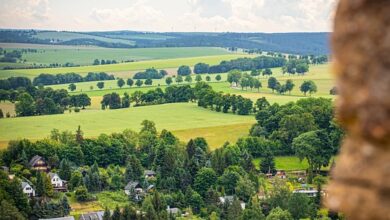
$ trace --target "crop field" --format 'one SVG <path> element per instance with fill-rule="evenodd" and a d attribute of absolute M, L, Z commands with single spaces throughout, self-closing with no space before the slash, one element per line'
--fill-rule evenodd
<path fill-rule="evenodd" d="M 33 78 L 42 73 L 47 73 L 52 74 L 73 72 L 82 74 L 84 75 L 89 72 L 106 72 L 116 74 L 114 73 L 120 72 L 122 77 L 126 76 L 122 73 L 127 71 L 129 73 L 127 77 L 129 77 L 132 75 L 132 71 L 142 70 L 153 67 L 159 69 L 176 68 L 182 65 L 186 65 L 193 66 L 199 62 L 203 62 L 212 65 L 218 64 L 222 61 L 235 59 L 241 57 L 251 57 L 250 55 L 240 54 L 227 54 L 225 55 L 207 56 L 193 57 L 170 59 L 164 59 L 133 62 L 105 65 L 88 66 L 74 67 L 50 68 L 34 69 L 24 69 L 4 70 L 0 70 L 0 78 L 7 78 L 13 76 L 24 76 Z"/>
<path fill-rule="evenodd" d="M 196 131 L 201 134 L 211 132 L 209 137 L 205 139 L 215 144 L 213 147 L 222 145 L 226 140 L 218 135 L 219 130 L 213 131 L 213 127 L 220 126 L 237 125 L 243 131 L 238 131 L 237 135 L 243 134 L 248 131 L 248 126 L 241 125 L 255 123 L 254 116 L 241 116 L 230 114 L 224 114 L 197 107 L 196 104 L 186 103 L 171 104 L 150 106 L 115 110 L 85 110 L 78 113 L 69 113 L 58 115 L 53 115 L 26 117 L 11 118 L 1 119 L 0 134 L 0 142 L 4 143 L 9 140 L 18 138 L 39 139 L 47 137 L 52 129 L 67 130 L 73 131 L 80 125 L 86 137 L 95 137 L 102 133 L 120 132 L 126 129 L 139 130 L 141 122 L 146 119 L 151 120 L 155 122 L 158 130 L 166 129 L 172 131 L 178 131 L 179 136 L 186 138 L 192 129 L 206 128 L 210 130 Z M 213 141 L 213 137 L 221 141 Z M 232 127 L 231 131 L 235 131 L 234 127 Z M 214 136 L 211 133 L 216 132 Z"/>
<path fill-rule="evenodd" d="M 103 60 L 115 60 L 119 63 L 133 60 L 134 61 L 161 59 L 168 59 L 192 57 L 224 55 L 231 53 L 222 48 L 204 47 L 172 48 L 145 48 L 123 49 L 91 47 L 60 46 L 54 45 L 51 47 L 46 47 L 42 48 L 36 47 L 31 47 L 34 49 L 38 49 L 37 53 L 28 52 L 23 54 L 22 59 L 27 60 L 23 65 L 44 64 L 48 65 L 53 63 L 64 64 L 68 62 L 73 64 L 85 66 L 86 65 L 91 65 L 95 59 Z M 28 45 L 18 44 L 10 44 L 15 46 L 14 47 L 10 46 L 3 42 L 0 47 L 6 48 L 6 50 L 10 50 L 28 48 L 32 48 Z"/>

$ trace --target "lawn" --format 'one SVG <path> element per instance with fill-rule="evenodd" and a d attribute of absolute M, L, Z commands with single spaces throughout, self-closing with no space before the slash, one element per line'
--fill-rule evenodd
<path fill-rule="evenodd" d="M 129 204 L 129 201 L 127 196 L 122 190 L 117 192 L 105 191 L 99 193 L 93 194 L 91 195 L 96 196 L 97 200 L 96 201 L 86 202 L 77 202 L 73 192 L 70 197 L 68 197 L 70 204 L 72 208 L 71 215 L 79 215 L 87 212 L 104 210 L 105 207 L 107 207 L 111 210 L 114 210 L 116 206 L 123 207 Z"/>
<path fill-rule="evenodd" d="M 303 170 L 308 169 L 309 165 L 306 159 L 305 159 L 301 161 L 298 157 L 294 156 L 279 156 L 275 157 L 275 165 L 277 170 L 293 171 L 296 170 Z M 259 169 L 259 165 L 261 160 L 261 158 L 254 158 L 253 163 L 257 169 Z M 329 170 L 330 166 L 330 164 L 328 167 L 324 167 L 321 169 L 325 170 Z M 330 161 L 332 162 L 337 157 L 333 157 Z"/>
<path fill-rule="evenodd" d="M 119 132 L 129 128 L 138 131 L 143 120 L 147 119 L 155 122 L 158 130 L 165 129 L 176 132 L 184 141 L 196 136 L 190 134 L 199 134 L 199 136 L 206 136 L 206 140 L 211 143 L 213 148 L 220 146 L 227 140 L 235 141 L 240 135 L 244 136 L 247 134 L 250 124 L 255 123 L 254 115 L 245 116 L 241 116 L 230 114 L 225 114 L 198 107 L 192 103 L 177 103 L 173 104 L 169 104 L 114 110 L 98 110 L 88 109 L 76 114 L 75 112 L 57 115 L 36 116 L 28 117 L 9 118 L 1 119 L 0 130 L 0 143 L 5 143 L 10 140 L 20 138 L 26 138 L 34 140 L 47 137 L 52 129 L 66 130 L 75 131 L 78 125 L 80 125 L 86 137 L 95 137 L 102 133 L 106 133 Z M 220 126 L 230 126 L 230 132 L 223 132 L 223 127 L 216 129 L 212 128 Z"/>
<path fill-rule="evenodd" d="M 182 65 L 186 65 L 193 66 L 198 63 L 201 62 L 207 63 L 211 65 L 219 64 L 222 61 L 235 59 L 241 57 L 248 57 L 251 55 L 237 54 L 226 54 L 224 55 L 205 56 L 167 59 L 149 60 L 145 61 L 122 63 L 116 64 L 104 65 L 73 67 L 50 68 L 34 69 L 24 69 L 4 70 L 0 70 L 0 78 L 7 78 L 13 76 L 24 76 L 33 78 L 42 73 L 47 73 L 52 74 L 73 72 L 82 74 L 84 75 L 89 72 L 106 72 L 115 74 L 119 72 L 121 77 L 125 77 L 126 74 L 123 74 L 123 72 L 128 72 L 142 70 L 153 67 L 159 69 L 176 68 Z M 131 75 L 126 76 L 130 77 Z"/>
<path fill-rule="evenodd" d="M 192 47 L 174 48 L 176 47 L 168 48 L 139 48 L 125 49 L 115 48 L 83 47 L 75 47 L 54 46 L 50 47 L 41 47 L 43 48 L 31 47 L 39 51 L 36 53 L 24 53 L 22 58 L 26 60 L 25 64 L 43 64 L 48 65 L 53 63 L 64 64 L 68 62 L 73 64 L 85 66 L 86 65 L 91 65 L 95 59 L 103 60 L 115 60 L 118 62 L 124 62 L 130 60 L 140 61 L 141 60 L 170 59 L 192 57 L 211 56 L 231 54 L 226 49 L 211 47 Z M 29 44 L 11 44 L 1 43 L 0 47 L 5 46 L 6 50 L 10 50 L 26 48 L 31 48 Z"/>

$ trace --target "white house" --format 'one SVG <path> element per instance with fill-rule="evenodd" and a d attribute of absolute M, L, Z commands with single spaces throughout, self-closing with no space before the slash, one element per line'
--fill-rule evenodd
<path fill-rule="evenodd" d="M 315 197 L 318 192 L 316 189 L 300 189 L 298 190 L 294 190 L 293 193 L 299 193 L 307 195 L 309 197 Z"/>
<path fill-rule="evenodd" d="M 50 178 L 51 182 L 51 184 L 52 184 L 54 188 L 63 187 L 63 185 L 64 185 L 62 180 L 59 176 L 58 174 L 49 172 L 48 174 Z"/>
<path fill-rule="evenodd" d="M 57 173 L 53 173 L 49 172 L 48 174 L 52 185 L 54 189 L 54 190 L 58 191 L 62 191 L 63 192 L 67 191 L 67 188 L 66 181 L 62 180 Z"/>
<path fill-rule="evenodd" d="M 25 182 L 21 182 L 21 184 L 23 192 L 24 193 L 30 197 L 34 197 L 35 195 L 35 191 L 29 183 Z"/>

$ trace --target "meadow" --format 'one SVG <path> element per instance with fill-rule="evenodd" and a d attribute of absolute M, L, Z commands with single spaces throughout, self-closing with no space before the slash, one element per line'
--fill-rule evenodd
<path fill-rule="evenodd" d="M 42 73 L 47 73 L 52 74 L 73 72 L 78 73 L 85 75 L 89 72 L 106 72 L 114 74 L 116 76 L 125 78 L 126 77 L 131 77 L 134 73 L 134 71 L 144 70 L 145 69 L 155 67 L 153 68 L 161 69 L 176 68 L 182 65 L 186 65 L 193 66 L 200 62 L 206 63 L 212 65 L 218 64 L 222 61 L 235 59 L 241 57 L 250 57 L 250 55 L 240 54 L 227 54 L 223 55 L 208 56 L 192 57 L 181 58 L 171 59 L 162 59 L 132 62 L 123 63 L 106 65 L 97 65 L 74 67 L 47 68 L 27 69 L 0 70 L 0 78 L 7 78 L 13 76 L 23 76 L 32 78 L 37 76 Z"/>
<path fill-rule="evenodd" d="M 41 45 L 42 47 L 38 45 L 24 44 L 14 44 L 0 43 L 0 47 L 4 48 L 8 51 L 30 48 L 37 49 L 37 53 L 28 52 L 23 54 L 22 59 L 25 60 L 24 65 L 30 65 L 34 64 L 36 65 L 43 64 L 47 65 L 55 63 L 64 64 L 68 62 L 77 65 L 91 65 L 95 59 L 103 60 L 115 60 L 119 63 L 127 61 L 135 61 L 161 59 L 170 59 L 191 57 L 210 56 L 225 55 L 231 53 L 222 48 L 206 47 L 164 48 L 140 48 L 124 49 L 94 47 L 78 46 L 80 47 L 72 46 L 66 46 L 52 45 L 52 47 L 48 47 L 48 45 Z M 14 64 L 8 64 L 12 66 L 17 66 L 18 63 Z"/>
<path fill-rule="evenodd" d="M 210 141 L 214 145 L 211 147 L 218 147 L 228 140 L 234 142 L 240 137 L 246 135 L 249 130 L 250 125 L 255 123 L 255 119 L 252 115 L 248 116 L 240 116 L 232 114 L 224 114 L 197 107 L 195 103 L 177 103 L 170 104 L 140 107 L 115 110 L 84 110 L 79 113 L 69 113 L 57 115 L 53 115 L 11 118 L 1 119 L 0 134 L 0 142 L 4 145 L 10 140 L 20 138 L 25 138 L 34 140 L 48 137 L 52 129 L 75 131 L 78 125 L 80 125 L 86 137 L 95 137 L 102 133 L 120 132 L 126 129 L 139 130 L 141 122 L 146 119 L 155 122 L 158 130 L 166 129 L 174 132 L 177 131 L 178 136 L 183 142 L 193 137 L 193 128 L 201 136 L 207 134 L 206 140 Z M 224 132 L 219 129 L 214 130 L 213 127 L 220 126 L 228 126 L 231 125 L 229 138 L 219 136 Z M 237 125 L 242 131 L 235 133 L 236 127 L 233 125 Z M 247 124 L 247 126 L 242 126 L 242 124 Z"/>

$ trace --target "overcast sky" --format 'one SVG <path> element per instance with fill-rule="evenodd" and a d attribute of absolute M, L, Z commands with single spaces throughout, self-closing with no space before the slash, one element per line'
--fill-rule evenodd
<path fill-rule="evenodd" d="M 119 30 L 154 31 L 160 32 L 175 31 L 191 32 L 195 31 L 212 32 L 297 32 L 315 32 L 330 31 L 332 26 L 332 20 L 337 0 L 0 0 L 0 28 L 67 30 L 72 31 L 96 31 Z"/>

